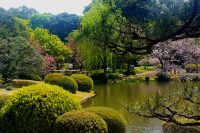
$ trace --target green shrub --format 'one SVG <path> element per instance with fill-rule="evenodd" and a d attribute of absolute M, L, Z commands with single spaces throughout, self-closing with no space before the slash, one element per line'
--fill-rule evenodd
<path fill-rule="evenodd" d="M 108 129 L 108 133 L 125 133 L 126 131 L 126 122 L 124 117 L 119 113 L 113 109 L 112 108 L 102 107 L 90 107 L 92 108 L 87 108 L 83 110 L 94 113 L 100 116 L 104 119 L 107 124 Z"/>
<path fill-rule="evenodd" d="M 78 89 L 79 91 L 88 92 L 92 90 L 93 88 L 93 80 L 89 77 L 85 75 L 81 74 L 74 74 L 70 76 L 76 81 L 78 85 Z"/>
<path fill-rule="evenodd" d="M 185 67 L 186 71 L 189 73 L 199 73 L 200 71 L 200 64 L 187 64 Z"/>
<path fill-rule="evenodd" d="M 48 83 L 52 84 L 53 85 L 57 85 L 61 87 L 63 87 L 63 89 L 68 90 L 73 93 L 76 93 L 77 89 L 78 91 L 78 86 L 76 82 L 73 78 L 68 76 L 64 76 L 63 74 L 57 73 L 53 73 L 48 75 L 45 77 L 45 82 Z"/>
<path fill-rule="evenodd" d="M 95 83 L 95 84 L 106 83 L 108 82 L 108 78 L 104 76 L 104 72 L 99 70 L 97 71 L 92 71 L 90 74 L 90 76 Z"/>
<path fill-rule="evenodd" d="M 0 110 L 2 108 L 10 97 L 9 95 L 0 95 Z"/>
<path fill-rule="evenodd" d="M 92 133 L 107 133 L 107 126 L 104 120 L 99 116 L 95 114 L 89 112 L 83 111 L 72 111 L 64 114 L 57 119 L 55 124 L 55 128 L 54 132 L 57 133 Z"/>
<path fill-rule="evenodd" d="M 38 81 L 42 81 L 41 77 L 39 75 L 35 74 L 20 74 L 19 77 L 20 79 L 33 80 Z"/>
<path fill-rule="evenodd" d="M 72 94 L 57 86 L 54 86 L 46 84 L 36 84 L 38 85 L 27 86 L 29 87 L 24 87 L 18 90 L 11 95 L 11 99 L 2 107 L 0 115 L 1 121 L 1 123 L 0 132 L 7 133 L 51 133 L 53 126 L 54 123 L 58 116 L 63 114 L 65 112 L 70 111 L 74 109 L 81 109 L 81 106 L 77 99 Z"/>
<path fill-rule="evenodd" d="M 59 73 L 52 73 L 50 74 L 49 74 L 45 77 L 44 81 L 47 83 L 53 84 L 57 84 L 57 82 L 60 78 L 64 76 L 63 74 Z"/>
<path fill-rule="evenodd" d="M 42 83 L 39 81 L 27 80 L 23 80 L 17 79 L 16 80 L 12 80 L 11 82 L 12 86 L 16 88 L 20 88 L 24 86 L 27 86 L 35 84 Z"/>

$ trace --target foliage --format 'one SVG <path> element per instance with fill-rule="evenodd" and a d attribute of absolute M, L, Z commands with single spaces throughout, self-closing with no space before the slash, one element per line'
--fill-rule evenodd
<path fill-rule="evenodd" d="M 73 78 L 68 76 L 64 76 L 63 74 L 57 73 L 50 73 L 52 74 L 48 74 L 45 78 L 45 82 L 48 83 L 52 84 L 53 85 L 57 85 L 61 87 L 63 87 L 63 89 L 68 90 L 73 93 L 76 93 L 77 89 L 78 91 L 78 86 L 76 82 Z"/>
<path fill-rule="evenodd" d="M 103 118 L 107 124 L 108 129 L 108 133 L 125 133 L 126 131 L 126 122 L 124 117 L 119 113 L 113 109 L 112 108 L 104 107 L 90 107 L 92 108 L 87 108 L 83 110 L 88 111 L 96 114 Z"/>
<path fill-rule="evenodd" d="M 93 85 L 94 87 L 93 82 L 93 80 L 89 77 L 83 74 L 74 74 L 70 76 L 77 82 L 78 86 L 78 90 L 80 91 L 87 92 L 91 92 L 89 91 L 93 90 Z"/>
<path fill-rule="evenodd" d="M 166 72 L 173 68 L 178 69 L 185 69 L 186 65 L 189 64 L 198 64 L 200 61 L 200 48 L 196 43 L 194 39 L 182 39 L 184 40 L 174 41 L 170 41 L 159 44 L 156 45 L 153 51 L 153 55 L 152 56 L 159 59 L 161 66 L 160 71 L 164 71 Z"/>
<path fill-rule="evenodd" d="M 144 59 L 140 60 L 138 64 L 142 66 L 156 66 L 160 64 L 160 61 L 156 58 L 152 58 L 154 59 Z"/>
<path fill-rule="evenodd" d="M 39 27 L 41 28 L 48 29 L 51 34 L 54 34 L 58 36 L 63 42 L 66 41 L 66 38 L 70 32 L 77 29 L 79 25 L 80 19 L 80 17 L 74 14 L 63 13 L 56 15 L 49 14 L 45 13 L 41 14 L 38 14 L 32 17 L 31 20 L 31 27 L 35 29 L 35 28 Z"/>
<path fill-rule="evenodd" d="M 11 96 L 5 95 L 0 95 L 0 109 L 5 105 L 7 101 L 10 97 Z"/>
<path fill-rule="evenodd" d="M 186 71 L 189 73 L 199 73 L 200 71 L 200 64 L 187 64 L 185 67 Z"/>
<path fill-rule="evenodd" d="M 38 14 L 38 13 L 35 9 L 26 7 L 27 6 L 20 6 L 22 7 L 15 8 L 11 8 L 7 11 L 14 16 L 19 17 L 17 18 L 28 19 L 30 18 L 36 14 Z"/>
<path fill-rule="evenodd" d="M 44 66 L 43 71 L 44 75 L 46 75 L 51 71 L 55 69 L 56 69 L 56 59 L 52 56 L 51 56 L 46 53 L 43 58 L 44 60 Z"/>
<path fill-rule="evenodd" d="M 107 83 L 108 78 L 104 76 L 104 72 L 100 70 L 94 70 L 96 71 L 92 71 L 90 74 L 90 76 L 95 83 L 95 84 L 102 83 Z"/>
<path fill-rule="evenodd" d="M 29 80 L 42 81 L 41 77 L 39 75 L 35 74 L 22 74 L 18 76 L 18 78 L 23 79 Z"/>
<path fill-rule="evenodd" d="M 4 9 L 0 8 L 0 23 L 1 21 L 0 26 L 0 38 L 2 39 L 6 39 L 12 37 L 22 36 L 26 38 L 28 38 L 29 33 L 28 32 L 26 29 L 27 28 L 23 25 L 15 18 L 6 11 Z"/>
<path fill-rule="evenodd" d="M 70 111 L 72 112 L 68 112 L 57 118 L 55 126 L 56 128 L 55 133 L 60 133 L 83 132 L 88 132 L 94 133 L 92 132 L 99 133 L 107 133 L 107 126 L 104 120 L 99 116 L 95 114 L 89 112 L 83 111 Z"/>
<path fill-rule="evenodd" d="M 125 102 L 124 107 L 129 113 L 133 113 L 147 118 L 155 118 L 159 119 L 168 123 L 173 123 L 180 126 L 200 126 L 200 121 L 199 123 L 200 117 L 199 118 L 200 105 L 199 107 L 200 101 L 199 97 L 200 91 L 200 89 L 198 84 L 194 84 L 196 85 L 187 85 L 182 89 L 183 88 L 174 90 L 177 92 L 173 92 L 165 96 L 166 95 L 163 96 L 158 93 L 154 96 L 148 99 L 145 103 L 141 102 L 134 103 L 130 104 L 131 103 L 126 103 Z M 180 121 L 180 119 L 187 119 L 187 121 Z"/>
<path fill-rule="evenodd" d="M 11 81 L 12 86 L 16 88 L 20 88 L 24 86 L 28 86 L 36 84 L 41 83 L 40 81 L 28 80 L 15 79 Z"/>
<path fill-rule="evenodd" d="M 69 60 L 69 59 L 71 55 L 71 50 L 55 35 L 50 34 L 48 30 L 40 28 L 36 28 L 32 33 L 32 39 L 39 43 L 43 50 L 43 51 L 49 55 L 56 57 L 57 60 L 62 62 L 68 60 Z"/>
<path fill-rule="evenodd" d="M 30 45 L 27 39 L 26 39 L 22 37 L 16 37 L 14 38 L 10 38 L 6 40 L 5 39 L 1 39 L 0 42 L 0 72 L 5 80 L 14 78 L 21 74 L 25 74 L 29 73 L 34 74 L 39 74 L 41 71 L 42 65 L 41 67 L 42 61 L 41 56 L 37 54 L 33 48 Z"/>
<path fill-rule="evenodd" d="M 23 133 L 32 132 L 37 133 L 41 132 L 46 133 L 52 132 L 53 125 L 57 117 L 65 112 L 75 109 L 80 109 L 81 107 L 80 103 L 77 100 L 73 95 L 59 87 L 45 84 L 36 84 L 38 85 L 33 85 L 28 87 L 24 87 L 20 89 L 13 93 L 12 97 L 1 110 L 1 115 L 0 115 L 2 123 L 1 126 L 0 130 L 5 133 L 10 132 Z"/>

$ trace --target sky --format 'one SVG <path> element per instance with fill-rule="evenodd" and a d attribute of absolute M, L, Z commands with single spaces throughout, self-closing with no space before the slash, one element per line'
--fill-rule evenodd
<path fill-rule="evenodd" d="M 26 6 L 30 8 L 34 8 L 35 9 L 41 13 L 47 12 L 48 13 L 57 14 L 65 12 L 72 14 L 82 15 L 82 13 L 84 9 L 85 6 L 89 5 L 92 1 L 93 0 L 0 0 L 0 7 L 5 8 L 3 9 L 8 9 L 12 7 L 17 7 L 25 5 Z"/>

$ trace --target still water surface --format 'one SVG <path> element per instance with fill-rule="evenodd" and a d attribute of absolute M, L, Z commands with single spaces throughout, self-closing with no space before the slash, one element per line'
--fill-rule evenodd
<path fill-rule="evenodd" d="M 95 106 L 104 106 L 113 108 L 121 112 L 125 117 L 127 121 L 128 126 L 127 133 L 163 133 L 162 127 L 161 124 L 162 122 L 156 119 L 148 119 L 136 116 L 137 115 L 129 114 L 124 110 L 122 108 L 123 101 L 127 100 L 131 101 L 131 100 L 135 101 L 148 99 L 146 98 L 153 95 L 157 92 L 157 91 L 163 94 L 171 93 L 174 89 L 177 89 L 177 86 L 181 86 L 176 83 L 157 83 L 151 82 L 153 83 L 120 83 L 104 85 L 98 85 L 94 87 L 96 92 L 97 92 L 97 96 L 91 99 L 85 103 L 83 104 L 83 108 Z"/>

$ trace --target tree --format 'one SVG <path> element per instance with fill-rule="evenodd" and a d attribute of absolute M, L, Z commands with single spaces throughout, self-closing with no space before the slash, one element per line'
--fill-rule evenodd
<path fill-rule="evenodd" d="M 6 11 L 4 9 L 0 8 L 0 38 L 6 39 L 7 38 L 11 37 L 22 36 L 26 38 L 28 38 L 28 31 L 27 31 L 25 26 L 22 24 L 15 18 Z"/>
<path fill-rule="evenodd" d="M 58 36 L 61 40 L 61 41 L 65 42 L 66 41 L 66 37 L 70 34 L 69 33 L 78 28 L 80 21 L 80 17 L 74 14 L 63 13 L 56 15 L 49 14 L 45 13 L 41 14 L 38 14 L 32 17 L 30 23 L 33 29 L 38 28 L 36 27 L 41 28 L 48 29 L 51 34 L 54 34 Z"/>
<path fill-rule="evenodd" d="M 10 8 L 8 11 L 9 13 L 19 18 L 25 19 L 29 19 L 30 18 L 36 14 L 38 14 L 38 13 L 35 9 L 26 7 L 27 6 L 20 6 L 22 7 L 14 8 Z"/>
<path fill-rule="evenodd" d="M 48 30 L 40 28 L 36 28 L 31 34 L 31 37 L 33 41 L 35 41 L 42 47 L 43 51 L 49 55 L 50 55 L 56 58 L 57 61 L 63 63 L 61 62 L 65 62 L 69 60 L 71 56 L 71 49 L 70 51 L 69 47 L 65 46 L 65 44 L 55 35 L 50 34 Z"/>
<path fill-rule="evenodd" d="M 196 42 L 195 40 L 190 38 L 191 39 L 186 39 L 175 41 L 169 41 L 162 43 L 160 43 L 154 46 L 153 52 L 152 56 L 158 59 L 159 59 L 161 66 L 160 70 L 166 72 L 174 68 L 177 69 L 185 69 L 186 65 L 191 64 L 199 64 L 200 62 L 200 47 Z"/>
<path fill-rule="evenodd" d="M 10 79 L 12 79 L 18 77 L 18 75 L 23 74 L 40 74 L 42 66 L 42 59 L 40 55 L 36 54 L 35 50 L 33 49 L 27 39 L 22 37 L 14 37 L 16 38 L 1 39 L 0 42 L 0 73 L 1 73 L 3 78 L 7 81 Z"/>
<path fill-rule="evenodd" d="M 130 104 L 125 104 L 124 107 L 128 112 L 132 113 L 148 118 L 156 118 L 166 122 L 173 123 L 177 125 L 184 126 L 200 126 L 200 114 L 199 116 L 200 108 L 200 96 L 199 98 L 200 93 L 200 89 L 199 85 L 193 85 L 195 86 L 187 85 L 183 89 L 179 89 L 166 96 L 162 96 L 158 92 L 157 95 L 153 97 L 148 99 L 146 103 L 141 102 Z M 182 122 L 181 119 L 186 119 L 187 121 Z"/>
<path fill-rule="evenodd" d="M 97 10 L 102 6 L 96 7 L 96 4 L 100 5 L 104 5 L 109 12 L 104 12 L 103 15 L 98 16 L 98 19 L 93 19 L 95 24 L 99 26 L 93 29 L 97 33 L 99 33 L 98 28 L 99 27 L 103 27 L 104 31 L 111 31 L 112 38 L 106 43 L 108 49 L 118 54 L 124 54 L 128 53 L 139 54 L 147 54 L 151 52 L 154 45 L 160 42 L 163 42 L 170 39 L 176 40 L 188 37 L 194 37 L 199 36 L 199 27 L 198 18 L 199 14 L 198 12 L 199 4 L 198 0 L 189 1 L 179 0 L 181 1 L 171 0 L 162 0 L 158 1 L 156 0 L 148 1 L 144 0 L 126 1 L 118 0 L 114 1 L 110 0 L 109 1 L 101 0 L 96 0 L 95 2 L 86 14 L 88 14 L 94 10 L 93 8 L 97 9 L 96 15 L 102 12 L 102 10 Z M 99 20 L 104 20 L 101 26 L 98 25 Z M 91 38 L 94 39 L 98 40 L 98 38 Z"/>

